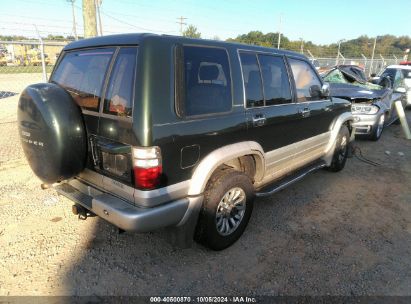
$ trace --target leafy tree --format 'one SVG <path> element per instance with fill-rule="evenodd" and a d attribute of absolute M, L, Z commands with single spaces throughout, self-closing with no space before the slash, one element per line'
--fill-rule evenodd
<path fill-rule="evenodd" d="M 378 36 L 376 45 L 375 56 L 379 56 L 379 54 L 386 56 L 396 55 L 399 59 L 407 48 L 411 48 L 411 38 L 407 36 L 396 37 L 391 35 L 385 35 L 383 36 Z M 364 35 L 354 39 L 345 41 L 341 43 L 341 53 L 347 58 L 351 57 L 356 58 L 360 58 L 362 53 L 369 58 L 371 57 L 374 42 L 374 38 Z M 260 31 L 252 31 L 246 34 L 239 35 L 235 38 L 230 38 L 226 41 L 238 42 L 248 44 L 270 47 L 277 47 L 278 39 L 278 33 L 274 33 L 270 32 L 265 34 Z M 310 41 L 304 41 L 304 49 L 309 50 L 317 57 L 332 57 L 337 55 L 338 44 L 334 43 L 327 45 L 319 45 L 315 44 Z M 298 40 L 292 41 L 287 37 L 282 34 L 280 47 L 283 49 L 293 50 L 299 52 L 301 47 L 301 41 Z"/>
<path fill-rule="evenodd" d="M 185 37 L 194 38 L 201 38 L 201 33 L 199 32 L 198 31 L 196 26 L 190 24 L 183 32 L 183 36 Z"/>

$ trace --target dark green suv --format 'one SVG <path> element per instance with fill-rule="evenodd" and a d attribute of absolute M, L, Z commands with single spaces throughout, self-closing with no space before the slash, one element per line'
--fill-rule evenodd
<path fill-rule="evenodd" d="M 345 166 L 350 138 L 352 118 L 349 102 L 329 96 L 328 90 L 307 57 L 293 52 L 231 43 L 147 34 L 128 34 L 87 39 L 71 43 L 64 48 L 48 83 L 32 85 L 26 88 L 19 101 L 18 114 L 21 142 L 32 169 L 44 183 L 43 187 L 54 186 L 58 192 L 74 201 L 73 212 L 83 218 L 96 214 L 123 230 L 145 232 L 167 227 L 178 244 L 188 244 L 193 238 L 218 251 L 233 244 L 243 232 L 251 215 L 254 197 L 272 194 L 318 168 L 327 167 L 332 171 L 339 171 Z"/>

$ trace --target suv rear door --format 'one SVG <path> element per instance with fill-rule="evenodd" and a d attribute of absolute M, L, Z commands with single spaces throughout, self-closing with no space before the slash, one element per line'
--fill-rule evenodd
<path fill-rule="evenodd" d="M 97 141 L 97 147 L 99 163 L 98 166 L 98 171 L 104 175 L 103 182 L 104 189 L 132 201 L 134 200 L 134 190 L 132 174 L 132 169 L 131 146 L 137 144 L 132 128 L 132 117 L 135 85 L 136 64 L 138 47 L 119 47 L 112 64 L 110 74 L 106 81 L 107 85 L 103 96 L 103 100 L 100 105 L 100 117 Z"/>
<path fill-rule="evenodd" d="M 101 99 L 104 89 L 105 78 L 108 73 L 111 62 L 116 50 L 114 47 L 107 48 L 87 49 L 69 51 L 64 53 L 52 75 L 50 81 L 61 86 L 71 95 L 73 99 L 81 108 L 87 132 L 88 140 L 88 157 L 85 171 L 80 175 L 97 186 L 103 188 L 103 183 L 102 176 L 94 173 L 96 170 L 96 166 L 93 160 L 94 148 L 90 143 L 90 138 L 94 138 L 98 134 L 100 115 L 100 109 Z"/>
<path fill-rule="evenodd" d="M 85 49 L 70 51 L 64 54 L 52 76 L 51 81 L 58 84 L 68 91 L 76 103 L 81 107 L 88 136 L 88 159 L 85 170 L 80 174 L 80 178 L 103 189 L 109 190 L 114 193 L 133 202 L 134 189 L 132 185 L 131 145 L 136 143 L 132 130 L 132 109 L 134 94 L 134 85 L 137 51 L 137 47 L 105 47 L 103 48 Z"/>

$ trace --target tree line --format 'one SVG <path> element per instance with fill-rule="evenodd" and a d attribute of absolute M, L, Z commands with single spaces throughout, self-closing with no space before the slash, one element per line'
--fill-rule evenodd
<path fill-rule="evenodd" d="M 385 35 L 376 37 L 375 55 L 395 55 L 399 57 L 403 56 L 405 51 L 411 48 L 411 38 L 408 36 L 402 36 L 398 37 L 391 35 Z M 338 42 L 324 45 L 314 43 L 310 41 L 292 40 L 285 36 L 282 36 L 280 47 L 283 49 L 287 49 L 297 51 L 304 50 L 308 50 L 316 56 L 326 56 L 334 54 L 337 55 L 338 46 Z M 363 35 L 358 38 L 344 41 L 340 44 L 340 51 L 344 56 L 355 57 L 360 57 L 363 55 L 369 58 L 372 54 L 375 38 Z M 239 35 L 235 38 L 229 38 L 227 41 L 243 43 L 271 47 L 277 47 L 279 37 L 278 33 L 274 33 L 270 32 L 265 34 L 260 31 L 252 31 L 246 34 Z"/>
<path fill-rule="evenodd" d="M 394 55 L 399 58 L 403 56 L 405 51 L 411 48 L 411 38 L 408 36 L 402 36 L 398 37 L 391 35 L 386 35 L 375 37 L 368 37 L 366 34 L 354 39 L 343 41 L 340 46 L 340 51 L 344 56 L 361 58 L 363 55 L 369 59 L 372 55 L 373 49 L 375 41 L 375 56 L 381 55 Z M 282 34 L 280 42 L 280 48 L 297 51 L 309 50 L 315 57 L 326 56 L 336 56 L 338 51 L 338 42 L 324 45 L 316 44 L 311 41 L 297 40 L 292 40 Z M 260 31 L 250 31 L 249 33 L 239 35 L 234 38 L 229 38 L 225 41 L 235 42 L 268 47 L 277 47 L 279 38 L 279 33 L 270 32 L 265 34 Z M 185 37 L 201 38 L 201 34 L 194 25 L 189 25 L 183 33 Z"/>

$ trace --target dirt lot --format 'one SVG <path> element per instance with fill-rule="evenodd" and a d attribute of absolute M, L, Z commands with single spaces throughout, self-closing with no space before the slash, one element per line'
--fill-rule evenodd
<path fill-rule="evenodd" d="M 399 125 L 388 127 L 379 143 L 359 140 L 356 144 L 366 157 L 382 165 L 375 167 L 353 158 L 349 160 L 345 169 L 337 174 L 321 171 L 314 173 L 298 183 L 270 197 L 257 200 L 252 218 L 244 235 L 235 245 L 222 252 L 212 252 L 196 244 L 190 249 L 181 250 L 170 246 L 161 232 L 142 234 L 118 234 L 114 227 L 96 217 L 80 222 L 71 212 L 70 201 L 56 195 L 54 190 L 41 190 L 39 181 L 30 170 L 20 148 L 16 128 L 16 116 L 17 96 L 0 100 L 0 202 L 0 295 L 155 295 L 162 294 L 185 295 L 219 295 L 223 294 L 280 295 L 411 295 L 411 141 L 404 140 Z"/>

